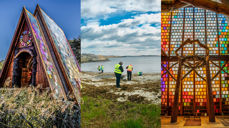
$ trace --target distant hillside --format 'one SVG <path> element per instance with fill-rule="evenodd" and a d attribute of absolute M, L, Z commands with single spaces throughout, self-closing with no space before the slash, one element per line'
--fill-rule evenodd
<path fill-rule="evenodd" d="M 81 54 L 81 61 L 82 63 L 89 62 L 105 61 L 109 61 L 109 58 L 116 57 L 118 56 L 107 56 L 101 55 L 87 54 Z"/>
<path fill-rule="evenodd" d="M 131 56 L 118 56 L 106 55 L 102 55 L 88 54 L 81 54 L 81 61 L 82 63 L 91 62 L 105 61 L 109 61 L 109 58 L 124 57 L 160 57 L 160 55 L 145 55 Z"/>

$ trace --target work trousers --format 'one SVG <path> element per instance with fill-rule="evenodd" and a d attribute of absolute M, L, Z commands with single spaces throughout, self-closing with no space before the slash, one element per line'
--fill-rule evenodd
<path fill-rule="evenodd" d="M 121 74 L 115 73 L 116 79 L 116 87 L 119 88 L 120 88 L 120 84 Z"/>
<path fill-rule="evenodd" d="M 132 75 L 132 71 L 127 71 L 127 80 L 131 80 Z"/>

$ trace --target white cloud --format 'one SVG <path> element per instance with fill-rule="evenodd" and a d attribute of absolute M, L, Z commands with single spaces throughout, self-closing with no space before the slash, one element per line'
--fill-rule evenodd
<path fill-rule="evenodd" d="M 155 24 L 160 25 L 160 12 L 155 14 L 145 14 L 137 15 L 130 19 L 123 19 L 120 23 L 100 26 L 98 21 L 94 20 L 88 21 L 86 26 L 81 26 L 82 48 L 82 53 L 90 53 L 108 55 L 160 55 L 160 26 L 156 27 L 150 25 Z"/>
<path fill-rule="evenodd" d="M 122 11 L 139 11 L 143 12 L 154 11 L 160 11 L 161 9 L 161 0 L 82 0 L 81 9 L 83 19 L 84 18 L 93 18 L 98 16 L 107 17 L 112 13 L 116 13 Z"/>

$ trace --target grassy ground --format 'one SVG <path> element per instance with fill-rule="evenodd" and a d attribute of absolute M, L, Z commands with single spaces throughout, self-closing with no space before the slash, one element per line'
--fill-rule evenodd
<path fill-rule="evenodd" d="M 74 108 L 74 103 L 69 101 L 68 102 L 64 102 L 60 100 L 54 100 L 51 95 L 49 91 L 46 91 L 42 93 L 37 89 L 29 88 L 19 88 L 9 89 L 3 88 L 1 89 L 0 90 L 0 128 L 40 128 L 63 127 L 76 127 L 76 114 L 73 108 Z"/>
<path fill-rule="evenodd" d="M 121 85 L 122 89 L 118 89 L 111 83 L 114 83 L 114 78 L 109 74 L 105 74 L 85 73 L 83 75 L 82 82 L 83 88 L 81 91 L 82 97 L 81 124 L 82 128 L 160 128 L 160 105 L 156 104 L 151 100 L 147 100 L 147 97 L 140 96 L 135 94 L 133 95 L 116 94 L 116 92 L 133 92 L 139 89 L 145 90 L 145 92 L 159 93 L 160 87 L 160 80 L 146 80 L 143 83 L 140 79 L 139 82 L 136 76 L 130 85 L 128 81 L 122 81 Z M 116 100 L 120 98 L 124 98 L 127 99 L 123 102 Z M 155 96 L 155 100 L 159 100 Z"/>
<path fill-rule="evenodd" d="M 87 96 L 83 96 L 83 101 L 81 113 L 82 113 L 81 118 L 81 122 L 82 128 L 155 128 L 160 127 L 160 106 L 151 104 L 141 104 L 130 102 L 123 102 L 123 103 L 111 101 L 111 100 L 100 97 L 95 98 L 93 97 Z"/>

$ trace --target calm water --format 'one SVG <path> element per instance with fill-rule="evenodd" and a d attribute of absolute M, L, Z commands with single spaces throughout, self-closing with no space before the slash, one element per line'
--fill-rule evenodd
<path fill-rule="evenodd" d="M 93 62 L 85 63 L 81 64 L 81 70 L 84 71 L 90 71 L 95 72 L 99 71 L 97 69 L 98 65 L 104 65 L 104 72 L 114 72 L 114 68 L 115 64 L 119 63 L 121 60 L 123 63 L 123 68 L 125 69 L 127 65 L 132 64 L 134 69 L 133 72 L 134 73 L 140 72 L 147 73 L 160 73 L 160 71 L 161 65 L 160 67 L 161 60 L 160 56 L 151 56 L 149 57 L 126 57 L 114 58 L 110 58 L 110 61 L 100 62 Z M 127 70 L 123 71 L 126 72 L 126 71 Z"/>

